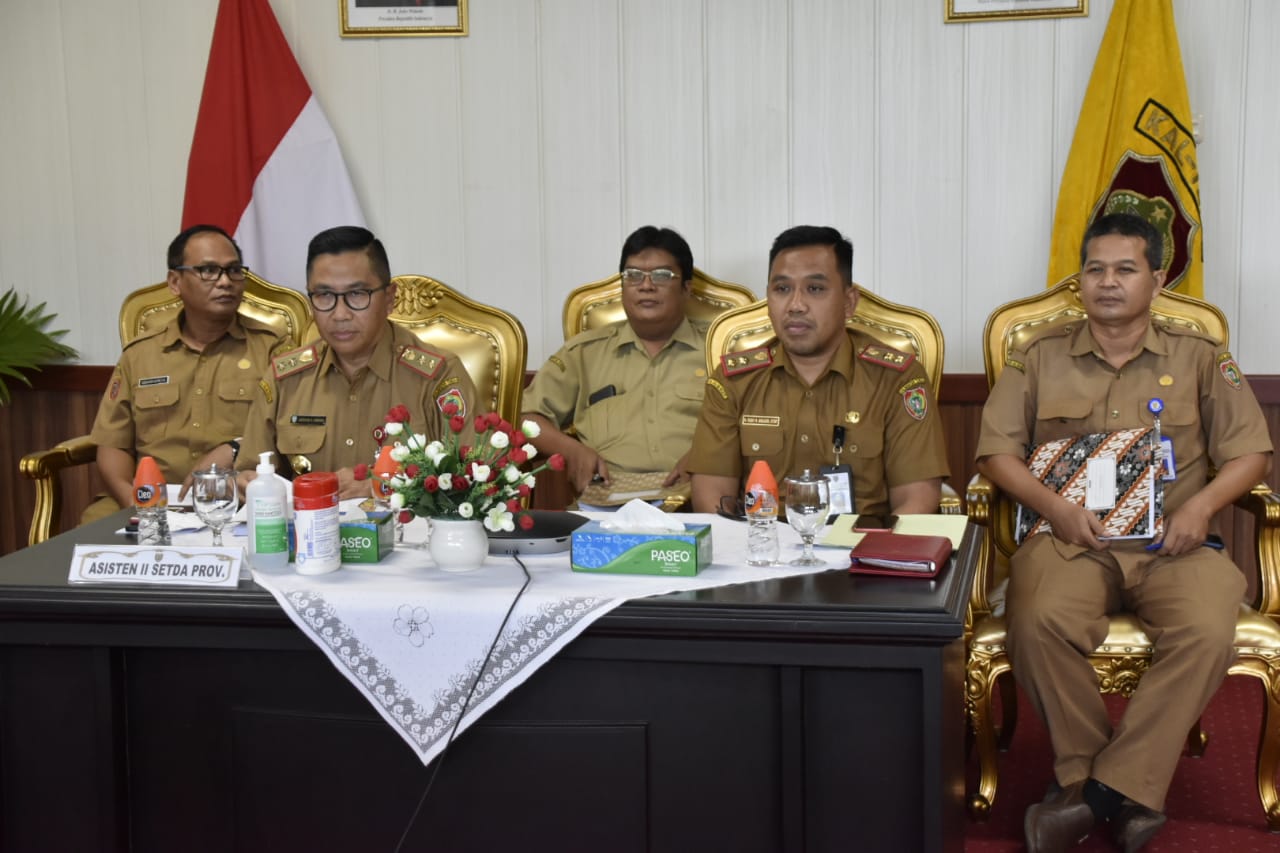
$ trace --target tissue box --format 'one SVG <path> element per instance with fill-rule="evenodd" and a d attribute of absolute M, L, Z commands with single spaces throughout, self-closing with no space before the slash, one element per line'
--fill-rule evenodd
<path fill-rule="evenodd" d="M 395 533 L 394 516 L 388 513 L 383 519 L 369 518 L 361 520 L 343 520 L 340 524 L 340 557 L 342 563 L 377 563 L 393 550 Z M 292 522 L 289 523 L 289 562 L 294 563 L 296 543 Z"/>
<path fill-rule="evenodd" d="M 571 566 L 574 571 L 602 573 L 693 576 L 712 562 L 712 540 L 710 524 L 684 524 L 684 533 L 635 533 L 606 530 L 595 520 L 573 531 L 571 539 Z"/>

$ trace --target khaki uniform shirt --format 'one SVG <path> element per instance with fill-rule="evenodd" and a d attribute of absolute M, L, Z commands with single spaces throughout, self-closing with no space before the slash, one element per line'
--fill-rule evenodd
<path fill-rule="evenodd" d="M 808 387 L 796 373 L 783 347 L 777 343 L 736 355 L 747 356 L 745 368 L 726 376 L 724 364 L 708 382 L 702 410 L 695 434 L 689 466 L 691 472 L 742 479 L 757 460 L 766 460 L 777 479 L 837 462 L 833 448 L 833 427 L 843 425 L 846 430 L 845 445 L 839 461 L 852 466 L 857 511 L 882 514 L 890 510 L 888 488 L 949 475 L 938 408 L 926 373 L 918 362 L 858 331 L 848 330 L 827 371 Z M 750 366 L 754 357 L 762 366 Z"/>
<path fill-rule="evenodd" d="M 149 455 L 155 458 L 168 483 L 181 483 L 197 460 L 218 445 L 242 435 L 257 383 L 273 353 L 292 347 L 292 341 L 253 319 L 237 316 L 224 337 L 196 352 L 181 340 L 180 315 L 160 329 L 135 339 L 124 349 L 100 406 L 90 438 L 98 445 L 119 448 L 137 456 Z"/>
<path fill-rule="evenodd" d="M 984 410 L 976 458 L 1003 453 L 1025 459 L 1034 445 L 1067 437 L 1153 425 L 1148 403 L 1153 397 L 1162 399 L 1161 433 L 1172 440 L 1177 479 L 1165 483 L 1164 510 L 1167 515 L 1206 485 L 1210 469 L 1242 455 L 1273 450 L 1267 425 L 1257 400 L 1231 355 L 1204 336 L 1184 328 L 1155 322 L 1149 326 L 1141 352 L 1118 371 L 1105 361 L 1087 323 L 1082 320 L 1033 339 L 1024 352 L 1014 352 L 991 391 Z"/>
<path fill-rule="evenodd" d="M 564 430 L 572 423 L 580 440 L 601 455 L 611 471 L 638 473 L 669 472 L 689 448 L 701 404 L 706 377 L 705 356 L 705 325 L 685 319 L 659 353 L 651 358 L 626 319 L 573 337 L 540 369 L 522 396 L 524 411 L 538 413 Z M 591 396 L 611 385 L 615 392 L 592 403 Z"/>
<path fill-rule="evenodd" d="M 237 471 L 254 469 L 263 450 L 276 452 L 275 466 L 285 476 L 313 471 L 334 471 L 374 462 L 379 444 L 373 431 L 385 425 L 388 409 L 403 403 L 410 410 L 409 430 L 426 435 L 430 441 L 444 436 L 449 428 L 440 408 L 452 400 L 467 424 L 463 437 L 475 435 L 471 425 L 478 396 L 471 379 L 456 356 L 428 349 L 408 330 L 389 321 L 366 367 L 349 382 L 325 341 L 274 358 L 271 370 L 260 380 L 245 429 Z"/>

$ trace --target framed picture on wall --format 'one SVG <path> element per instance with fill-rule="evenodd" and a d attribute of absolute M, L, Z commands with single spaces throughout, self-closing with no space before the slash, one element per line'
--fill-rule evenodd
<path fill-rule="evenodd" d="M 468 35 L 467 12 L 467 0 L 339 0 L 341 19 L 341 36 L 346 37 L 379 37 L 464 36 Z"/>
<path fill-rule="evenodd" d="M 1012 20 L 1026 18 L 1088 16 L 1088 0 L 943 0 L 945 9 L 945 22 L 950 23 L 990 20 Z"/>

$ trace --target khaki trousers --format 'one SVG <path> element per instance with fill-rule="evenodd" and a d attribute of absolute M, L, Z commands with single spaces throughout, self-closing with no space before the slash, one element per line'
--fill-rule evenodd
<path fill-rule="evenodd" d="M 1138 543 L 1114 543 L 1108 551 L 1090 552 L 1059 542 L 1050 534 L 1040 534 L 1025 542 L 1013 556 L 1007 601 L 1008 647 L 1014 675 L 1048 728 L 1054 752 L 1056 780 L 1064 786 L 1091 776 L 1149 808 L 1161 811 L 1186 735 L 1220 685 L 1234 657 L 1234 631 L 1246 584 L 1243 574 L 1222 552 L 1204 547 L 1178 557 L 1153 557 Z M 1098 677 L 1085 656 L 1105 640 L 1110 614 L 1123 610 L 1133 612 L 1155 644 L 1154 658 L 1114 731 L 1098 688 Z"/>

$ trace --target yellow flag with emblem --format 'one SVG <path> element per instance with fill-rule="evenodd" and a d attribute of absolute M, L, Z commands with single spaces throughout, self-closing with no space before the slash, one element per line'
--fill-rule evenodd
<path fill-rule="evenodd" d="M 1093 68 L 1060 187 L 1052 236 L 1048 278 L 1049 287 L 1080 269 L 1079 245 L 1086 228 L 1097 218 L 1112 213 L 1138 213 L 1163 233 L 1166 288 L 1203 298 L 1203 270 L 1197 160 L 1192 121 L 1171 0 L 1116 0 Z"/>

